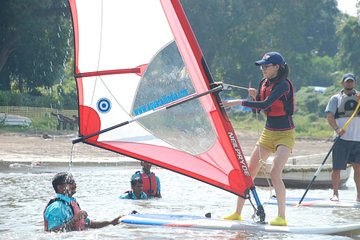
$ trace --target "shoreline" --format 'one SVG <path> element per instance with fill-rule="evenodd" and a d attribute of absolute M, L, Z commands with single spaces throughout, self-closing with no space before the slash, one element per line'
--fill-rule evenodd
<path fill-rule="evenodd" d="M 75 164 L 80 163 L 84 165 L 89 164 L 110 164 L 114 165 L 119 164 L 137 164 L 139 160 L 124 156 L 120 154 L 86 144 L 81 143 L 77 144 L 72 144 L 72 140 L 76 137 L 75 133 L 66 135 L 56 134 L 52 135 L 42 134 L 16 133 L 5 132 L 7 133 L 0 133 L 0 140 L 1 144 L 0 153 L 0 163 L 19 163 L 26 164 L 49 163 L 68 163 L 71 161 Z M 304 157 L 316 154 L 326 154 L 330 149 L 333 142 L 326 139 L 297 138 L 296 143 L 289 161 L 295 158 Z M 256 133 L 243 131 L 237 133 L 241 148 L 246 159 L 250 156 L 253 148 L 257 142 L 258 136 Z"/>

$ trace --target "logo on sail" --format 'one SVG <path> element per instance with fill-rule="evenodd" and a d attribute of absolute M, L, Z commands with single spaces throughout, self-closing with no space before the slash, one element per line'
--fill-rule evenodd
<path fill-rule="evenodd" d="M 162 96 L 160 99 L 156 100 L 145 105 L 143 105 L 135 109 L 134 110 L 134 115 L 136 116 L 157 108 L 172 102 L 182 98 L 188 95 L 189 95 L 188 90 L 187 89 L 183 89 L 177 92 L 171 92 L 170 94 Z"/>
<path fill-rule="evenodd" d="M 228 132 L 228 135 L 235 151 L 237 155 L 237 157 L 240 162 L 242 168 L 244 172 L 244 175 L 249 176 L 251 176 L 247 166 L 245 160 L 238 144 L 235 138 L 234 133 L 230 132 Z"/>
<path fill-rule="evenodd" d="M 97 103 L 97 107 L 98 111 L 103 112 L 101 113 L 106 113 L 110 111 L 111 107 L 111 103 L 109 99 L 105 98 L 100 98 L 102 99 L 99 99 Z"/>

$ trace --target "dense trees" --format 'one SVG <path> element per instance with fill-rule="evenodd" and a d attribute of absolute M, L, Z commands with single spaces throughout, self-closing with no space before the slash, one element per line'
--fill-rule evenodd
<path fill-rule="evenodd" d="M 333 84 L 328 81 L 332 72 L 336 70 L 336 62 L 331 60 L 337 52 L 336 21 L 340 14 L 335 0 L 328 0 L 314 1 L 310 0 L 296 1 L 281 0 L 251 1 L 225 0 L 192 1 L 188 0 L 183 2 L 195 32 L 209 64 L 216 77 L 229 83 L 247 86 L 249 81 L 259 78 L 259 73 L 252 63 L 267 51 L 275 50 L 284 54 L 292 69 L 292 77 L 297 88 L 303 85 L 320 85 L 327 86 Z M 326 68 L 326 72 L 313 65 L 317 63 Z"/>
<path fill-rule="evenodd" d="M 243 86 L 257 86 L 261 74 L 252 62 L 261 58 L 264 52 L 275 50 L 283 53 L 291 69 L 291 77 L 297 90 L 304 86 L 314 85 L 321 86 L 335 85 L 344 71 L 352 71 L 359 75 L 360 31 L 360 19 L 341 14 L 337 8 L 337 0 L 261 0 L 257 1 L 239 0 L 181 0 L 195 32 L 215 80 Z M 74 90 L 74 82 L 65 71 L 69 72 L 72 59 L 72 32 L 68 5 L 66 0 L 1 0 L 0 6 L 0 90 L 40 95 L 44 94 L 44 89 L 51 89 L 58 97 L 76 102 Z M 0 105 L 7 104 L 1 99 L 8 99 L 0 96 Z M 68 79 L 69 83 L 58 85 Z"/>
<path fill-rule="evenodd" d="M 351 17 L 343 23 L 338 33 L 340 40 L 341 38 L 340 45 L 338 54 L 339 56 L 340 64 L 341 68 L 350 68 L 358 76 L 360 76 L 360 57 L 359 59 L 360 53 L 360 22 L 356 17 Z"/>
<path fill-rule="evenodd" d="M 71 50 L 70 40 L 71 28 L 69 11 L 66 4 L 66 0 L 2 0 L 0 8 L 0 30 L 1 34 L 0 43 L 0 90 L 16 90 L 22 92 L 30 92 L 34 94 L 39 94 L 36 87 L 50 87 L 57 83 L 63 78 L 64 72 L 64 68 Z"/>

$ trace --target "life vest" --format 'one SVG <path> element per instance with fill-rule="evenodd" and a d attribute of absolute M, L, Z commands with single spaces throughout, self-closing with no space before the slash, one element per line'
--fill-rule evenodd
<path fill-rule="evenodd" d="M 335 114 L 335 118 L 347 117 L 351 117 L 351 116 L 356 108 L 358 101 L 356 95 L 357 92 L 354 90 L 350 96 L 346 94 L 344 94 L 342 90 L 337 96 L 338 102 L 338 106 Z M 360 112 L 358 112 L 357 115 L 360 115 Z"/>
<path fill-rule="evenodd" d="M 45 217 L 45 213 L 48 206 L 52 204 L 53 202 L 58 201 L 62 201 L 65 205 L 69 205 L 67 202 L 60 198 L 54 198 L 50 200 L 46 206 L 43 212 L 44 224 L 44 231 L 49 231 L 48 226 L 48 222 Z M 77 216 L 78 215 L 80 210 L 81 210 L 79 205 L 77 202 L 73 201 L 71 201 L 70 204 L 71 209 L 73 213 L 73 217 Z M 80 231 L 85 229 L 85 219 L 81 219 L 81 220 L 75 223 L 74 226 L 74 230 Z"/>
<path fill-rule="evenodd" d="M 59 198 L 52 198 L 54 199 L 50 199 L 50 200 L 46 206 L 45 207 L 44 212 L 43 210 L 44 226 L 44 231 L 49 231 L 48 226 L 48 222 L 45 217 L 45 213 L 48 206 L 52 204 L 53 202 L 58 201 L 62 201 L 66 204 L 67 203 L 63 200 Z"/>
<path fill-rule="evenodd" d="M 74 226 L 74 230 L 79 231 L 85 230 L 86 228 L 86 223 L 84 218 L 83 218 L 76 222 L 75 222 Z M 74 217 L 78 215 L 81 210 L 80 206 L 79 205 L 76 201 L 70 201 L 70 204 L 72 208 Z"/>
<path fill-rule="evenodd" d="M 295 107 L 294 88 L 292 82 L 288 79 L 283 80 L 288 82 L 290 86 L 290 89 L 288 93 L 282 96 L 278 99 L 268 108 L 264 110 L 264 113 L 268 116 L 272 117 L 281 116 L 288 116 L 293 115 L 294 111 L 295 111 Z M 276 87 L 279 83 L 279 81 L 271 81 L 267 79 L 263 79 L 260 83 L 260 90 L 258 96 L 258 97 L 260 101 L 264 101 L 271 93 Z"/>
<path fill-rule="evenodd" d="M 151 172 L 150 175 L 147 175 L 147 174 L 143 172 L 137 171 L 136 174 L 140 174 L 141 177 L 143 182 L 143 190 L 147 195 L 149 197 L 153 197 L 156 195 L 157 187 L 157 183 L 155 173 Z"/>

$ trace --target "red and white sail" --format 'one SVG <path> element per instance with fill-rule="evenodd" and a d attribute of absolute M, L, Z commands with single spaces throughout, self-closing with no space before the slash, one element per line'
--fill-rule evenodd
<path fill-rule="evenodd" d="M 244 197 L 253 185 L 244 156 L 231 124 L 219 103 L 220 99 L 217 93 L 212 93 L 162 111 L 157 110 L 188 98 L 209 91 L 212 81 L 196 39 L 178 0 L 69 0 L 73 20 L 75 43 L 75 72 L 79 101 L 79 136 L 93 136 L 82 140 L 86 143 L 154 164 L 202 181 Z M 118 123 L 127 123 L 114 128 Z"/>

